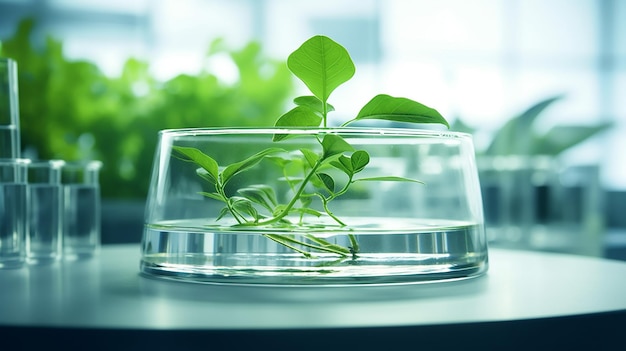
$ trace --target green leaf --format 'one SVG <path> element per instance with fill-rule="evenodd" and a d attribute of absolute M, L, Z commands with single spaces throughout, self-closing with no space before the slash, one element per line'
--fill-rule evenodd
<path fill-rule="evenodd" d="M 335 192 L 335 183 L 333 178 L 329 175 L 325 173 L 316 173 L 316 175 L 322 182 L 325 188 L 332 194 Z"/>
<path fill-rule="evenodd" d="M 230 203 L 231 201 L 231 206 L 239 212 L 244 213 L 249 215 L 255 219 L 255 221 L 259 219 L 259 215 L 257 211 L 254 207 L 252 201 L 246 198 L 234 196 L 229 199 Z"/>
<path fill-rule="evenodd" d="M 354 151 L 353 147 L 342 138 L 340 136 L 333 134 L 326 134 L 323 139 L 322 144 L 323 150 L 323 154 L 322 158 L 327 159 L 332 156 L 345 152 L 349 152 Z"/>
<path fill-rule="evenodd" d="M 305 148 L 301 149 L 300 150 L 303 155 L 304 155 L 306 160 L 310 167 L 314 167 L 314 166 L 319 159 L 319 156 L 313 151 L 309 149 L 303 149 Z"/>
<path fill-rule="evenodd" d="M 290 178 L 284 177 L 279 177 L 278 180 L 280 181 L 284 181 L 286 182 L 292 187 L 302 182 L 305 179 L 302 177 L 288 177 Z"/>
<path fill-rule="evenodd" d="M 385 94 L 381 94 L 376 96 L 365 105 L 360 111 L 355 119 L 344 123 L 344 126 L 355 121 L 367 119 L 389 120 L 389 121 L 413 123 L 437 123 L 442 124 L 449 128 L 449 124 L 445 118 L 436 110 L 420 103 L 406 98 L 393 97 Z"/>
<path fill-rule="evenodd" d="M 275 127 L 319 127 L 322 120 L 322 117 L 309 107 L 305 106 L 296 106 L 296 107 L 282 115 L 275 123 Z M 279 141 L 288 137 L 288 134 L 275 134 L 273 137 L 273 141 Z"/>
<path fill-rule="evenodd" d="M 214 185 L 215 185 L 215 182 L 213 176 L 203 168 L 197 168 L 196 170 L 196 174 L 205 180 Z"/>
<path fill-rule="evenodd" d="M 538 139 L 533 148 L 532 154 L 551 155 L 555 156 L 568 149 L 583 142 L 584 141 L 611 127 L 612 123 L 608 122 L 597 125 L 586 126 L 580 125 L 558 125 L 551 128 L 545 135 Z"/>
<path fill-rule="evenodd" d="M 320 217 L 324 214 L 323 213 L 307 207 L 299 207 L 297 208 L 292 208 L 292 211 L 304 214 L 307 214 L 312 215 L 318 217 Z"/>
<path fill-rule="evenodd" d="M 350 79 L 355 74 L 355 66 L 349 54 L 345 48 L 331 39 L 325 36 L 318 35 L 311 38 L 305 42 L 288 57 L 287 65 L 294 75 L 301 79 L 313 94 L 320 100 L 325 103 L 332 92 L 339 86 Z"/>
<path fill-rule="evenodd" d="M 314 96 L 301 96 L 294 99 L 294 104 L 301 106 L 306 106 L 319 113 L 322 114 L 324 113 L 324 109 L 323 102 Z M 330 104 L 327 103 L 327 112 L 334 111 L 334 107 Z"/>
<path fill-rule="evenodd" d="M 194 163 L 198 165 L 207 172 L 207 176 L 203 177 L 215 185 L 218 181 L 218 171 L 219 173 L 218 163 L 212 158 L 201 151 L 195 148 L 187 147 L 173 146 L 173 150 L 182 155 L 179 158 L 185 161 L 189 161 Z"/>
<path fill-rule="evenodd" d="M 228 207 L 223 207 L 220 211 L 220 212 L 217 218 L 216 217 L 216 221 L 218 221 L 228 214 L 232 214 L 229 209 Z"/>
<path fill-rule="evenodd" d="M 281 152 L 284 152 L 284 150 L 279 148 L 268 148 L 257 153 L 249 157 L 242 161 L 232 164 L 228 166 L 222 171 L 221 175 L 221 179 L 223 186 L 235 175 L 251 168 L 260 162 L 265 156 Z"/>
<path fill-rule="evenodd" d="M 352 176 L 354 173 L 352 163 L 350 158 L 344 155 L 340 155 L 337 160 L 334 160 L 330 162 L 331 165 L 347 174 L 348 176 Z"/>
<path fill-rule="evenodd" d="M 225 202 L 227 201 L 221 194 L 217 193 L 200 192 L 201 195 L 220 201 Z"/>
<path fill-rule="evenodd" d="M 362 150 L 359 150 L 354 152 L 351 156 L 350 160 L 352 167 L 354 173 L 357 173 L 363 170 L 370 160 L 370 156 L 367 152 Z"/>
<path fill-rule="evenodd" d="M 274 210 L 273 209 L 273 205 L 270 200 L 266 197 L 266 193 L 262 189 L 251 187 L 242 188 L 237 190 L 238 193 L 247 199 L 264 207 L 270 211 Z"/>
<path fill-rule="evenodd" d="M 267 156 L 266 159 L 274 163 L 281 168 L 284 167 L 293 161 L 293 158 L 289 157 L 275 156 Z"/>
<path fill-rule="evenodd" d="M 417 183 L 424 184 L 424 182 L 417 180 L 403 177 L 391 176 L 381 176 L 379 177 L 374 177 L 362 178 L 354 180 L 354 182 L 363 181 L 383 181 L 402 182 L 413 182 Z"/>
<path fill-rule="evenodd" d="M 485 152 L 488 155 L 527 155 L 531 154 L 531 150 L 535 141 L 535 134 L 533 130 L 533 125 L 541 114 L 550 106 L 564 97 L 561 95 L 557 95 L 543 100 L 533 105 L 517 116 L 507 121 L 497 132 Z"/>
<path fill-rule="evenodd" d="M 254 185 L 249 186 L 251 187 L 263 191 L 265 195 L 270 202 L 274 206 L 278 205 L 277 204 L 276 196 L 274 190 L 271 186 L 263 184 L 256 184 Z"/>

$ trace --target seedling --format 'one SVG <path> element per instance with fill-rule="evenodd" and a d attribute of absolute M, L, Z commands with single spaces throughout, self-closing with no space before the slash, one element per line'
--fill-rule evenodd
<path fill-rule="evenodd" d="M 214 191 L 201 193 L 206 197 L 222 202 L 224 206 L 216 220 L 230 215 L 237 222 L 236 227 L 295 229 L 306 232 L 307 218 L 327 216 L 343 228 L 347 225 L 332 212 L 331 202 L 348 192 L 352 185 L 359 182 L 409 182 L 422 183 L 418 180 L 394 176 L 358 177 L 370 162 L 370 155 L 364 150 L 357 150 L 340 136 L 329 132 L 315 135 L 319 149 L 301 148 L 298 155 L 284 151 L 280 146 L 281 141 L 290 138 L 289 134 L 274 134 L 275 147 L 264 149 L 238 162 L 227 165 L 219 165 L 215 159 L 195 148 L 174 146 L 175 156 L 198 165 L 197 174 L 212 186 Z M 334 90 L 352 78 L 355 72 L 355 66 L 349 54 L 345 48 L 328 37 L 317 35 L 306 41 L 288 57 L 287 64 L 292 73 L 306 85 L 312 94 L 294 98 L 295 107 L 278 118 L 274 127 L 290 127 L 324 129 L 328 127 L 328 114 L 335 110 L 328 100 Z M 354 122 L 371 119 L 413 123 L 438 123 L 449 127 L 448 123 L 438 111 L 412 100 L 382 94 L 374 97 L 360 110 L 356 117 L 340 126 L 345 127 Z M 291 174 L 285 170 L 282 180 L 288 183 L 292 191 L 290 201 L 281 204 L 277 199 L 275 190 L 268 184 L 251 184 L 237 189 L 234 193 L 226 191 L 226 185 L 238 175 L 259 165 L 263 159 L 281 165 L 297 165 L 301 173 Z M 311 234 L 303 235 L 304 241 L 287 234 L 264 234 L 264 236 L 307 257 L 313 257 L 312 252 L 325 252 L 335 254 L 342 258 L 358 258 L 359 243 L 353 235 L 348 235 L 351 246 L 343 247 Z M 316 210 L 312 205 L 314 201 L 320 201 L 322 210 Z M 336 173 L 344 175 L 346 179 L 337 179 Z"/>

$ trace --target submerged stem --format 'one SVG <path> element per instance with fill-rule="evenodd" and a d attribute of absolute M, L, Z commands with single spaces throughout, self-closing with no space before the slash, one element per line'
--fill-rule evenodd
<path fill-rule="evenodd" d="M 352 252 L 345 248 L 338 245 L 331 244 L 326 241 L 320 241 L 324 239 L 315 238 L 315 237 L 308 234 L 304 236 L 319 245 L 307 243 L 307 242 L 294 239 L 286 235 L 274 234 L 264 234 L 264 236 L 278 243 L 296 251 L 302 254 L 308 258 L 312 258 L 312 254 L 290 244 L 295 244 L 314 249 L 320 251 L 326 252 L 333 253 L 343 256 L 347 256 Z"/>

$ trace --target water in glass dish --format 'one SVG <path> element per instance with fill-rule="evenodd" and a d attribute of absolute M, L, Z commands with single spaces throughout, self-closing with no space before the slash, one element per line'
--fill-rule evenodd
<path fill-rule="evenodd" d="M 348 218 L 347 222 L 363 224 L 344 227 L 322 225 L 290 231 L 267 228 L 242 229 L 231 226 L 206 225 L 206 221 L 198 220 L 167 221 L 145 225 L 141 268 L 144 273 L 202 282 L 236 284 L 303 285 L 383 284 L 423 282 L 444 279 L 464 278 L 479 275 L 487 269 L 487 249 L 483 234 L 484 228 L 481 224 L 446 220 L 412 221 L 405 218 L 368 218 Z M 344 249 L 347 253 L 321 252 L 298 243 L 317 245 L 315 238 L 321 238 L 324 242 Z"/>

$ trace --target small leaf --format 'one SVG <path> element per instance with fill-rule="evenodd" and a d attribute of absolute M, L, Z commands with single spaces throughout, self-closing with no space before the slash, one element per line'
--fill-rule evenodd
<path fill-rule="evenodd" d="M 312 109 L 306 106 L 296 106 L 296 107 L 282 115 L 275 123 L 275 127 L 319 127 L 322 120 L 322 117 Z M 288 134 L 275 134 L 273 137 L 273 141 L 279 141 L 288 137 Z"/>
<path fill-rule="evenodd" d="M 334 193 L 335 189 L 335 183 L 333 178 L 329 175 L 325 173 L 316 173 L 316 175 L 322 182 L 324 186 L 331 194 Z"/>
<path fill-rule="evenodd" d="M 322 114 L 324 113 L 324 106 L 323 102 L 314 96 L 301 96 L 294 99 L 294 104 L 301 106 L 306 106 L 319 113 Z M 335 110 L 333 106 L 327 103 L 326 105 L 327 111 L 325 112 L 330 112 Z"/>
<path fill-rule="evenodd" d="M 363 170 L 370 160 L 370 156 L 367 152 L 362 150 L 358 150 L 353 153 L 350 159 L 350 160 L 352 167 L 354 173 L 357 173 Z"/>
<path fill-rule="evenodd" d="M 221 175 L 221 179 L 223 186 L 235 175 L 251 168 L 261 161 L 265 156 L 275 153 L 284 152 L 284 150 L 277 148 L 268 148 L 257 153 L 253 155 L 242 161 L 232 164 L 228 166 L 222 171 Z"/>
<path fill-rule="evenodd" d="M 257 184 L 249 186 L 253 188 L 259 189 L 264 192 L 264 193 L 267 198 L 275 207 L 277 204 L 276 196 L 273 188 L 267 185 L 263 184 Z"/>
<path fill-rule="evenodd" d="M 288 177 L 290 178 L 284 177 L 279 177 L 278 180 L 287 182 L 292 187 L 302 182 L 305 179 L 302 177 Z"/>
<path fill-rule="evenodd" d="M 218 221 L 224 217 L 225 215 L 230 214 L 231 214 L 228 208 L 229 207 L 225 207 L 221 209 L 219 214 L 217 218 L 216 217 L 216 221 Z"/>
<path fill-rule="evenodd" d="M 281 214 L 286 208 L 286 205 L 277 205 L 272 212 L 273 217 L 274 216 L 277 216 Z"/>
<path fill-rule="evenodd" d="M 339 86 L 350 79 L 355 74 L 355 66 L 347 50 L 342 46 L 326 36 L 317 35 L 309 39 L 305 42 L 288 57 L 287 64 L 292 73 L 302 80 L 312 93 L 322 102 L 326 102 L 330 94 Z"/>
<path fill-rule="evenodd" d="M 300 149 L 301 153 L 304 155 L 306 160 L 310 167 L 314 167 L 314 166 L 317 162 L 319 160 L 319 156 L 313 151 L 309 149 Z"/>
<path fill-rule="evenodd" d="M 266 196 L 265 192 L 261 189 L 251 187 L 242 188 L 237 190 L 238 193 L 249 200 L 262 206 L 271 211 L 273 206 L 270 201 Z"/>
<path fill-rule="evenodd" d="M 187 147 L 173 146 L 173 150 L 182 155 L 184 157 L 177 157 L 181 160 L 192 162 L 203 168 L 207 173 L 206 177 L 202 177 L 210 181 L 213 185 L 217 184 L 218 178 L 218 163 L 212 158 L 201 151 L 195 148 Z"/>
<path fill-rule="evenodd" d="M 208 172 L 203 168 L 197 168 L 196 170 L 196 174 L 210 183 L 214 185 L 215 185 L 214 177 Z"/>
<path fill-rule="evenodd" d="M 413 182 L 417 183 L 424 184 L 424 182 L 417 180 L 403 177 L 391 176 L 382 176 L 380 177 L 374 177 L 362 178 L 354 180 L 354 182 L 361 181 L 384 181 L 403 182 Z"/>
<path fill-rule="evenodd" d="M 231 201 L 231 206 L 239 212 L 244 213 L 249 215 L 255 219 L 255 221 L 259 219 L 259 215 L 257 211 L 254 207 L 252 202 L 249 199 L 241 197 L 234 196 L 229 199 L 230 203 Z"/>
<path fill-rule="evenodd" d="M 326 159 L 332 156 L 346 152 L 350 152 L 354 150 L 352 146 L 339 136 L 334 134 L 326 134 L 323 139 L 322 143 L 323 149 L 323 154 L 322 158 Z"/>
<path fill-rule="evenodd" d="M 307 207 L 303 207 L 301 208 L 292 208 L 292 211 L 304 214 L 307 214 L 312 215 L 318 217 L 320 217 L 324 214 L 323 213 Z"/>
<path fill-rule="evenodd" d="M 228 201 L 221 195 L 222 194 L 216 193 L 200 192 L 200 194 L 206 197 L 214 199 L 220 201 L 224 202 Z"/>
<path fill-rule="evenodd" d="M 369 119 L 390 120 L 388 121 L 415 123 L 437 123 L 442 124 L 449 128 L 449 124 L 443 116 L 437 111 L 418 102 L 405 98 L 398 98 L 383 94 L 376 96 L 365 105 L 358 114 L 356 118 L 345 123 L 344 126 L 352 122 L 360 120 Z"/>
<path fill-rule="evenodd" d="M 348 175 L 349 176 L 353 175 L 354 173 L 352 163 L 350 158 L 344 155 L 340 155 L 337 160 L 331 161 L 330 164 L 334 167 L 342 171 Z"/>

